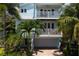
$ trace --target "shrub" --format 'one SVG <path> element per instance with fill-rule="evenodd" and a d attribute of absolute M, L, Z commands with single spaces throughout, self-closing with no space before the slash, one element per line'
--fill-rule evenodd
<path fill-rule="evenodd" d="M 0 56 L 3 56 L 4 54 L 4 48 L 0 48 Z"/>

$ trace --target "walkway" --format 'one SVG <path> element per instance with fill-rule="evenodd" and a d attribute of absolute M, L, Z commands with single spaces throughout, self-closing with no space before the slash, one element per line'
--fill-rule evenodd
<path fill-rule="evenodd" d="M 57 49 L 40 49 L 35 51 L 34 50 L 33 56 L 62 56 L 64 54 L 62 52 Z"/>

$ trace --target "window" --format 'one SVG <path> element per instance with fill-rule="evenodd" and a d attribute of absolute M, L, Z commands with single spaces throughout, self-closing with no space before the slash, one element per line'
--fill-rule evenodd
<path fill-rule="evenodd" d="M 47 10 L 44 10 L 44 16 L 47 17 Z"/>
<path fill-rule="evenodd" d="M 48 28 L 50 28 L 50 23 L 48 23 Z"/>
<path fill-rule="evenodd" d="M 40 9 L 40 16 L 43 16 L 43 9 Z"/>
<path fill-rule="evenodd" d="M 48 17 L 52 16 L 51 15 L 51 10 L 48 10 Z"/>
<path fill-rule="evenodd" d="M 43 9 L 39 10 L 42 11 L 43 11 Z"/>
<path fill-rule="evenodd" d="M 52 9 L 52 15 L 54 15 L 54 9 Z"/>
<path fill-rule="evenodd" d="M 45 29 L 47 25 L 45 24 L 47 23 L 44 23 Z"/>
<path fill-rule="evenodd" d="M 52 23 L 52 29 L 54 29 L 54 23 Z"/>
<path fill-rule="evenodd" d="M 26 12 L 27 12 L 27 9 L 21 9 L 21 13 Z"/>
<path fill-rule="evenodd" d="M 26 8 L 25 10 L 24 8 L 24 12 L 27 12 Z"/>
<path fill-rule="evenodd" d="M 54 9 L 51 10 L 54 11 Z"/>
<path fill-rule="evenodd" d="M 49 12 L 51 11 L 49 10 L 48 10 Z"/>
<path fill-rule="evenodd" d="M 21 9 L 21 13 L 23 13 L 23 9 Z"/>

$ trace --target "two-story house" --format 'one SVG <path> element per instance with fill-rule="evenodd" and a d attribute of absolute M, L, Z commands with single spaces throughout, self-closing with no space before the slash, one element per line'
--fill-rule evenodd
<path fill-rule="evenodd" d="M 42 20 L 42 21 L 45 25 L 45 32 L 42 32 L 39 37 L 39 39 L 34 39 L 33 42 L 34 47 L 45 48 L 51 48 L 56 47 L 54 48 L 59 48 L 60 42 L 60 38 L 61 40 L 62 34 L 58 32 L 57 31 L 57 27 L 56 22 L 59 18 L 62 12 L 61 13 L 63 4 L 61 3 L 34 3 L 36 4 L 32 3 L 25 3 L 27 4 L 24 3 L 23 5 L 23 3 L 19 5 L 20 9 L 19 7 L 19 12 L 22 19 L 25 20 Z M 17 20 L 16 25 L 21 22 L 19 20 L 18 22 Z"/>

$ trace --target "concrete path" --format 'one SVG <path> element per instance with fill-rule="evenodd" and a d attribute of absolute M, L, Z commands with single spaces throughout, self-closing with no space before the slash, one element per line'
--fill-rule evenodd
<path fill-rule="evenodd" d="M 60 49 L 38 49 L 40 50 L 35 50 L 33 54 L 33 56 L 62 56 L 64 54 L 60 51 L 58 50 Z"/>

